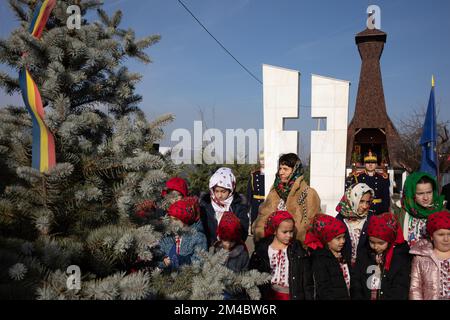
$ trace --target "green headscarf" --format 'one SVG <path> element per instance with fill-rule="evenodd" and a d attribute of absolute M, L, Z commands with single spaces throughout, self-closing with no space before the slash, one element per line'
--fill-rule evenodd
<path fill-rule="evenodd" d="M 402 200 L 402 205 L 403 209 L 407 211 L 411 215 L 416 218 L 426 219 L 430 214 L 440 211 L 443 209 L 444 196 L 439 196 L 437 189 L 437 184 L 436 179 L 432 176 L 426 173 L 422 172 L 414 172 L 408 176 L 405 182 Z M 426 208 L 419 205 L 415 201 L 416 185 L 421 178 L 426 177 L 432 180 L 433 186 L 433 202 L 431 208 Z"/>
<path fill-rule="evenodd" d="M 303 175 L 303 168 L 300 160 L 297 160 L 292 172 L 288 179 L 289 180 L 285 183 L 281 182 L 281 179 L 278 172 L 277 172 L 274 184 L 273 186 L 276 191 L 280 197 L 281 198 L 285 201 L 286 201 L 289 194 L 293 185 L 298 178 Z"/>

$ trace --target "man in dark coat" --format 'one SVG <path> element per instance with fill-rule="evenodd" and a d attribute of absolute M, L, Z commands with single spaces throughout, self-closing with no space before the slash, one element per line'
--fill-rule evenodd
<path fill-rule="evenodd" d="M 260 204 L 264 202 L 265 198 L 265 189 L 264 184 L 265 186 L 264 163 L 264 154 L 260 152 L 260 168 L 251 172 L 247 187 L 247 198 L 249 203 L 250 209 L 250 213 L 251 225 L 255 221 L 257 217 Z"/>
<path fill-rule="evenodd" d="M 379 173 L 375 171 L 378 159 L 376 154 L 369 151 L 364 157 L 365 170 L 352 172 L 346 179 L 346 189 L 352 185 L 358 183 L 365 183 L 374 190 L 375 196 L 370 211 L 377 215 L 389 211 L 390 205 L 390 184 L 389 175 L 386 173 Z"/>

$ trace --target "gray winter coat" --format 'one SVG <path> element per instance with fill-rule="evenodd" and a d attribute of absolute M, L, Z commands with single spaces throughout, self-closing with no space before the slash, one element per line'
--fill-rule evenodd
<path fill-rule="evenodd" d="M 246 249 L 243 244 L 238 244 L 230 251 L 225 265 L 227 268 L 235 272 L 247 271 L 249 262 L 249 255 Z M 220 241 L 219 240 L 214 247 L 215 253 L 222 249 Z"/>

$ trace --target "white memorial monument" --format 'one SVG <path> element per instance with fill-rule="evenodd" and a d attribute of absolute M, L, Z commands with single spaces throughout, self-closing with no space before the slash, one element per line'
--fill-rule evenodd
<path fill-rule="evenodd" d="M 312 117 L 327 118 L 327 131 L 312 131 L 311 136 L 311 165 L 310 184 L 318 193 L 321 200 L 322 211 L 335 216 L 335 207 L 344 193 L 347 134 L 349 82 L 320 76 L 312 75 Z M 299 118 L 299 91 L 300 75 L 299 71 L 268 65 L 263 65 L 263 89 L 264 123 L 265 187 L 266 197 L 271 188 L 277 171 L 277 162 L 280 155 L 292 152 L 298 154 L 298 131 L 283 131 L 284 118 Z"/>
<path fill-rule="evenodd" d="M 265 195 L 267 196 L 272 186 L 277 170 L 278 159 L 280 154 L 289 153 L 298 153 L 298 131 L 283 131 L 284 118 L 298 118 L 299 104 L 299 79 L 300 75 L 298 71 L 267 65 L 263 65 L 263 75 L 264 137 L 265 187 Z"/>
<path fill-rule="evenodd" d="M 323 212 L 334 216 L 338 213 L 334 210 L 344 192 L 346 168 L 347 130 L 348 121 L 349 83 L 350 82 L 316 75 L 312 75 L 311 116 L 314 118 L 326 118 L 327 122 L 327 131 L 313 131 L 311 134 L 311 153 L 310 186 L 318 192 L 321 200 L 321 208 Z"/>

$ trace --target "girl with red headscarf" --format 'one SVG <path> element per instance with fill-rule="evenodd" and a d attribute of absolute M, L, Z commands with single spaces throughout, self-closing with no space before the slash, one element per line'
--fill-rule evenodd
<path fill-rule="evenodd" d="M 161 209 L 167 210 L 169 207 L 171 205 L 177 201 L 182 199 L 188 196 L 188 189 L 187 182 L 183 179 L 179 177 L 173 177 L 166 181 L 165 185 L 161 193 L 163 199 L 161 205 Z"/>
<path fill-rule="evenodd" d="M 272 277 L 270 283 L 260 287 L 262 299 L 273 300 L 312 300 L 314 287 L 309 257 L 299 241 L 295 237 L 296 230 L 293 216 L 288 211 L 275 211 L 268 218 L 264 228 L 264 238 L 257 242 L 255 249 L 250 260 L 250 269 L 256 269 L 261 272 L 271 273 Z"/>
<path fill-rule="evenodd" d="M 199 251 L 207 251 L 207 241 L 205 235 L 194 227 L 200 218 L 198 199 L 195 197 L 187 197 L 173 203 L 168 209 L 167 214 L 169 218 L 167 234 L 159 241 L 159 248 L 162 254 L 163 258 L 158 265 L 160 269 L 173 271 L 178 270 L 180 266 L 187 264 L 191 264 L 192 262 L 200 259 Z"/>
<path fill-rule="evenodd" d="M 217 229 L 217 236 L 218 240 L 214 243 L 214 253 L 224 249 L 228 254 L 224 265 L 229 269 L 237 273 L 248 270 L 249 258 L 249 254 L 246 246 L 242 239 L 241 230 L 242 230 L 239 218 L 232 212 L 224 212 Z M 224 300 L 247 300 L 248 298 L 245 291 L 228 290 L 228 288 L 223 292 Z"/>
<path fill-rule="evenodd" d="M 241 224 L 239 219 L 233 212 L 225 212 L 222 217 L 217 229 L 217 236 L 219 240 L 213 245 L 216 252 L 222 249 L 228 252 L 228 257 L 226 261 L 225 266 L 235 272 L 245 271 L 248 269 L 249 257 L 248 251 L 242 239 L 241 232 Z"/>
<path fill-rule="evenodd" d="M 426 227 L 427 234 L 431 239 L 425 238 L 421 239 L 412 246 L 410 253 L 416 256 L 412 260 L 411 279 L 411 284 L 409 294 L 410 300 L 450 300 L 450 212 L 446 211 L 442 211 L 431 214 L 428 218 Z"/>
<path fill-rule="evenodd" d="M 323 214 L 317 214 L 314 218 L 306 234 L 305 241 L 305 245 L 311 249 L 312 267 L 315 281 L 316 297 L 317 300 L 346 300 L 350 299 L 349 291 L 350 289 L 350 271 L 349 266 L 342 255 L 342 251 L 345 241 L 345 233 L 347 229 L 343 222 L 329 215 Z"/>
<path fill-rule="evenodd" d="M 408 295 L 410 282 L 410 274 L 411 260 L 408 252 L 409 248 L 408 244 L 405 242 L 400 224 L 395 216 L 391 213 L 384 213 L 378 216 L 373 216 L 370 218 L 367 232 L 369 237 L 368 244 L 361 251 L 358 255 L 355 267 L 352 273 L 352 284 L 351 289 L 352 299 L 363 300 L 404 300 L 408 299 Z"/>

